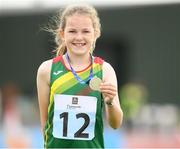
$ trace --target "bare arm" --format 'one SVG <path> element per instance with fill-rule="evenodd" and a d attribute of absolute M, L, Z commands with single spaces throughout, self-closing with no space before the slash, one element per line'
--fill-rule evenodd
<path fill-rule="evenodd" d="M 103 67 L 103 83 L 101 83 L 100 88 L 101 92 L 102 92 L 105 104 L 105 110 L 107 119 L 111 127 L 115 129 L 121 126 L 123 117 L 123 113 L 119 102 L 118 89 L 117 84 L 117 80 L 115 72 L 111 65 L 108 63 L 104 62 Z M 112 105 L 109 105 L 105 103 L 108 102 L 112 103 Z"/>
<path fill-rule="evenodd" d="M 42 132 L 43 132 L 47 118 L 48 110 L 49 99 L 50 85 L 50 72 L 51 68 L 52 60 L 48 60 L 48 61 L 43 62 L 40 66 L 37 73 L 37 85 L 38 99 L 40 112 L 41 128 Z"/>

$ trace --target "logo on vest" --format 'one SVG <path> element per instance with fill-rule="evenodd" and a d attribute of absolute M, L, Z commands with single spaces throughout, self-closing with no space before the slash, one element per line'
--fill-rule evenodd
<path fill-rule="evenodd" d="M 57 75 L 63 72 L 63 71 L 60 70 L 56 72 L 53 72 L 53 75 Z"/>

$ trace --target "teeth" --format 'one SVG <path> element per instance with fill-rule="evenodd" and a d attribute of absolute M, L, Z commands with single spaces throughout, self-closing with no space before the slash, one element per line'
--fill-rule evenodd
<path fill-rule="evenodd" d="M 82 46 L 86 44 L 82 43 L 75 43 L 74 45 L 78 46 Z"/>

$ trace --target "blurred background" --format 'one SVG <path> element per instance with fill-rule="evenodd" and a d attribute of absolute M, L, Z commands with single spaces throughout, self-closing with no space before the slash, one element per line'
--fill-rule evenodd
<path fill-rule="evenodd" d="M 110 148 L 141 147 L 180 147 L 180 62 L 180 0 L 121 0 L 123 1 L 107 0 L 87 0 L 86 2 L 92 4 L 98 10 L 102 26 L 102 36 L 98 39 L 95 52 L 94 54 L 103 58 L 107 61 L 112 64 L 117 74 L 120 99 L 121 105 L 124 112 L 124 119 L 122 127 L 116 130 L 109 128 L 105 120 L 105 146 Z M 65 5 L 81 1 L 56 0 L 52 1 L 48 0 L 26 0 L 22 1 L 14 0 L 0 0 L 0 98 L 0 147 L 38 147 L 43 147 L 43 141 L 40 129 L 40 125 L 38 104 L 36 86 L 36 75 L 39 65 L 44 61 L 53 57 L 53 52 L 55 45 L 53 37 L 48 33 L 40 29 L 49 22 L 51 17 L 55 15 L 58 10 Z"/>

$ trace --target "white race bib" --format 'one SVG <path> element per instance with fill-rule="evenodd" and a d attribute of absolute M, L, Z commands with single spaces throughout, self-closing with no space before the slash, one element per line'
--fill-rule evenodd
<path fill-rule="evenodd" d="M 54 107 L 53 128 L 53 136 L 56 138 L 66 139 L 81 140 L 92 140 L 94 137 L 95 124 L 96 116 L 97 99 L 96 97 L 88 96 L 83 96 L 63 95 L 55 94 L 54 97 Z"/>

